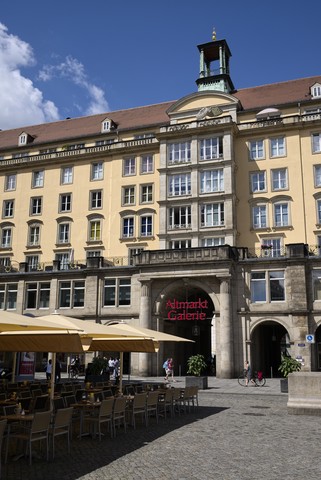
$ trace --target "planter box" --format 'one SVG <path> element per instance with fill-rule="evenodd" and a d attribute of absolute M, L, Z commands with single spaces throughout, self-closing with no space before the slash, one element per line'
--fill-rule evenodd
<path fill-rule="evenodd" d="M 89 382 L 95 384 L 98 382 L 108 382 L 109 380 L 109 375 L 96 375 L 90 374 L 86 376 L 85 381 L 85 382 Z"/>
<path fill-rule="evenodd" d="M 281 393 L 288 393 L 288 378 L 284 378 L 280 379 L 280 385 Z"/>
<path fill-rule="evenodd" d="M 197 386 L 200 390 L 207 389 L 208 387 L 208 377 L 206 376 L 202 376 L 198 377 L 194 376 L 187 376 L 185 380 L 185 386 Z"/>

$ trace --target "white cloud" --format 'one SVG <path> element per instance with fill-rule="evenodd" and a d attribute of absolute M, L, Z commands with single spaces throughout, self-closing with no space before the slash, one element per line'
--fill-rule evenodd
<path fill-rule="evenodd" d="M 45 65 L 39 73 L 39 79 L 43 81 L 50 81 L 56 78 L 65 78 L 86 91 L 89 98 L 89 105 L 82 114 L 90 115 L 108 111 L 109 109 L 108 102 L 106 101 L 104 91 L 100 88 L 88 81 L 83 64 L 71 56 L 67 56 L 65 60 L 59 64 L 55 65 Z"/>
<path fill-rule="evenodd" d="M 0 23 L 0 76 L 1 80 L 0 97 L 0 129 L 8 129 L 26 125 L 43 123 L 49 121 L 54 121 L 59 119 L 58 109 L 53 102 L 44 100 L 42 92 L 34 86 L 33 82 L 21 74 L 19 68 L 35 65 L 35 60 L 31 46 L 17 37 L 8 33 L 6 26 Z"/>

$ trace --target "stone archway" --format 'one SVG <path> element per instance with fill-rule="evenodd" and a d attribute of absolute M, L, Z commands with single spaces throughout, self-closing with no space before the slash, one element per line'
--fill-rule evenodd
<path fill-rule="evenodd" d="M 278 370 L 281 360 L 282 354 L 287 353 L 290 346 L 288 332 L 285 327 L 278 322 L 273 320 L 266 320 L 256 325 L 251 333 L 251 361 L 253 370 L 261 370 L 266 377 L 278 377 L 282 376 Z"/>
<path fill-rule="evenodd" d="M 187 369 L 187 359 L 192 355 L 199 353 L 203 355 L 206 360 L 210 365 L 212 354 L 214 350 L 213 331 L 213 317 L 215 308 L 212 300 L 207 292 L 199 285 L 191 280 L 184 279 L 173 283 L 165 289 L 159 297 L 158 315 L 164 332 L 186 338 L 194 341 L 194 343 L 187 343 L 166 342 L 162 347 L 164 357 L 168 356 L 173 357 L 176 367 L 176 374 L 186 375 Z"/>

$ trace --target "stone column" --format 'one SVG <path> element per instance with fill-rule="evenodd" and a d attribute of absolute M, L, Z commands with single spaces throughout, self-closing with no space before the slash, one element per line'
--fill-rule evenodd
<path fill-rule="evenodd" d="M 141 284 L 140 312 L 140 326 L 146 328 L 151 328 L 151 280 L 140 280 Z M 139 369 L 140 375 L 144 376 L 148 376 L 149 372 L 149 353 L 139 353 Z"/>
<path fill-rule="evenodd" d="M 232 320 L 230 289 L 230 278 L 222 278 L 220 286 L 220 350 L 221 354 L 220 367 L 220 378 L 232 378 L 233 374 L 233 343 Z"/>

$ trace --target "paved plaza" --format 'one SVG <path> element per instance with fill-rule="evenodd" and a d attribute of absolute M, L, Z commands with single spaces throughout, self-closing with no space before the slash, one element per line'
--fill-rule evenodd
<path fill-rule="evenodd" d="M 148 480 L 152 479 L 183 480 L 319 480 L 321 476 L 321 466 L 320 417 L 288 415 L 286 407 L 287 394 L 280 393 L 279 379 L 268 379 L 265 387 L 240 387 L 236 380 L 220 380 L 210 376 L 208 389 L 199 392 L 199 410 L 171 418 L 160 419 L 158 426 L 153 418 L 148 429 L 138 422 L 137 428 L 128 427 L 127 434 L 120 429 L 113 440 L 107 435 L 100 441 L 91 438 L 73 439 L 69 456 L 64 438 L 56 440 L 56 459 L 48 463 L 43 459 L 35 459 L 31 468 L 24 457 L 3 467 L 3 479 L 14 480 L 59 480 Z M 175 386 L 185 386 L 185 378 L 178 378 Z"/>

